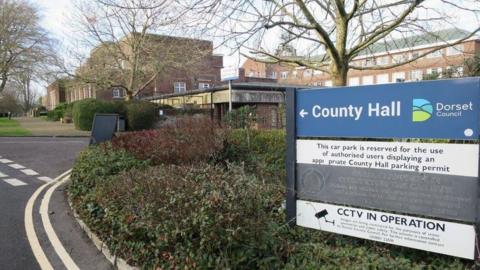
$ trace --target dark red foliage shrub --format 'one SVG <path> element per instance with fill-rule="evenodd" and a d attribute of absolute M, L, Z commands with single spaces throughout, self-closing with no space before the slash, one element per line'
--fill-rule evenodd
<path fill-rule="evenodd" d="M 117 149 L 124 149 L 132 154 L 137 158 L 143 160 L 150 160 L 153 165 L 162 164 L 192 164 L 210 159 L 222 150 L 223 146 L 223 130 L 216 127 L 215 123 L 207 118 L 185 118 L 177 120 L 175 123 L 164 125 L 161 129 L 136 132 L 129 132 L 115 137 L 112 141 L 112 146 Z"/>

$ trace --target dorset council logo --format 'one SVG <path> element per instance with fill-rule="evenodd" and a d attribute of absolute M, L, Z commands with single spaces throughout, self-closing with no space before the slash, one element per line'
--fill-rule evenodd
<path fill-rule="evenodd" d="M 422 122 L 427 120 L 430 119 L 433 113 L 433 107 L 431 103 L 428 100 L 424 99 L 413 99 L 413 110 L 412 121 L 415 122 Z"/>

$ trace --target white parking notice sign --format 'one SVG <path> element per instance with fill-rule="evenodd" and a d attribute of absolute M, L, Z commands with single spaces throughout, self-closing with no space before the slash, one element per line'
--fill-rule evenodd
<path fill-rule="evenodd" d="M 344 206 L 297 200 L 297 225 L 310 228 L 387 243 L 434 252 L 470 259 L 474 259 L 475 233 L 474 226 L 463 224 L 388 213 Z"/>

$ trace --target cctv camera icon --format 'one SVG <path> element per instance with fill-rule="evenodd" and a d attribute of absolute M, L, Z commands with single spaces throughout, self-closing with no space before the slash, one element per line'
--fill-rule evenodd
<path fill-rule="evenodd" d="M 324 219 L 326 223 L 330 223 L 334 225 L 335 225 L 335 220 L 331 221 L 327 220 L 326 217 L 328 214 L 328 212 L 325 208 L 324 210 L 320 210 L 322 211 L 316 213 L 315 216 L 318 219 L 324 218 Z"/>

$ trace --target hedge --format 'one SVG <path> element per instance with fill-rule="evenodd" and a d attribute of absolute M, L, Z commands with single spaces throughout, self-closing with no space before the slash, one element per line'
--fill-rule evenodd
<path fill-rule="evenodd" d="M 69 105 L 66 103 L 60 103 L 52 110 L 47 112 L 47 119 L 51 121 L 58 121 L 65 116 L 65 112 L 69 109 Z"/>
<path fill-rule="evenodd" d="M 241 129 L 229 130 L 226 138 L 224 151 L 221 156 L 221 160 L 227 160 L 231 162 L 244 163 L 247 171 L 256 175 L 264 180 L 273 181 L 283 183 L 285 178 L 285 166 L 286 134 L 284 130 L 263 130 Z"/>
<path fill-rule="evenodd" d="M 143 130 L 152 128 L 155 122 L 156 118 L 156 107 L 153 103 L 146 101 L 135 101 L 125 104 L 126 110 L 127 125 L 130 130 Z"/>
<path fill-rule="evenodd" d="M 143 160 L 149 160 L 153 165 L 166 164 L 193 164 L 204 161 L 216 159 L 223 149 L 224 136 L 222 130 L 215 129 L 215 124 L 208 118 L 198 117 L 192 118 L 179 119 L 174 123 L 165 125 L 160 129 L 135 132 L 130 132 L 119 134 L 112 139 L 112 144 L 114 148 L 126 150 L 131 153 L 137 158 Z"/>
<path fill-rule="evenodd" d="M 156 118 L 156 109 L 155 104 L 145 101 L 133 101 L 129 102 L 119 101 L 105 101 L 93 99 L 84 99 L 74 103 L 72 112 L 74 123 L 76 128 L 82 130 L 91 130 L 93 120 L 95 113 L 115 113 L 126 117 L 127 127 L 130 130 L 140 130 L 153 128 Z"/>
<path fill-rule="evenodd" d="M 186 166 L 164 164 L 149 168 L 147 163 L 137 160 L 127 152 L 104 145 L 90 148 L 81 154 L 73 169 L 68 193 L 80 215 L 107 245 L 113 253 L 144 269 L 476 269 L 473 263 L 456 258 L 410 249 L 337 235 L 299 227 L 290 228 L 285 225 L 282 204 L 284 196 L 284 186 L 274 183 L 266 183 L 255 176 L 246 172 L 241 164 L 227 164 L 227 167 L 202 162 Z"/>
<path fill-rule="evenodd" d="M 95 113 L 116 113 L 118 108 L 116 107 L 114 103 L 93 99 L 85 99 L 76 102 L 73 106 L 72 114 L 75 127 L 80 130 L 91 130 L 94 117 Z"/>

